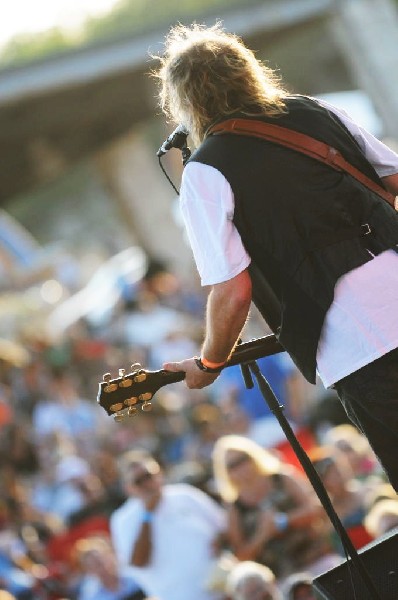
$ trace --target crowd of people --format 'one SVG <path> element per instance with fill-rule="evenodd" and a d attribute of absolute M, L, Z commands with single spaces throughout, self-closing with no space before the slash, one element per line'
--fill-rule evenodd
<path fill-rule="evenodd" d="M 165 356 L 178 358 L 198 352 L 201 339 L 200 325 L 205 301 L 201 291 L 186 292 L 174 274 L 160 268 L 146 277 L 120 305 L 109 321 L 93 329 L 82 322 L 57 344 L 43 339 L 23 340 L 31 359 L 25 366 L 15 365 L 9 358 L 1 360 L 0 433 L 0 600 L 234 600 L 315 598 L 310 584 L 314 577 L 345 559 L 341 545 L 277 422 L 257 389 L 246 389 L 239 366 L 225 369 L 213 385 L 203 390 L 190 390 L 181 382 L 163 387 L 152 400 L 152 410 L 116 423 L 96 401 L 97 385 L 103 373 L 139 361 L 146 369 L 160 369 Z M 350 536 L 358 548 L 398 525 L 398 500 L 364 438 L 348 421 L 333 393 L 325 395 L 320 387 L 307 385 L 285 353 L 257 361 L 284 406 L 291 425 L 311 457 Z M 247 328 L 247 337 L 260 337 L 267 331 L 254 310 Z M 142 319 L 145 327 L 134 326 Z"/>

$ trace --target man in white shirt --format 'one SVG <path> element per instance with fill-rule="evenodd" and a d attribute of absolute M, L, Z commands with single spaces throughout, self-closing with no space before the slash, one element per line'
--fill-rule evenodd
<path fill-rule="evenodd" d="M 160 600 L 216 600 L 221 597 L 205 588 L 215 559 L 215 548 L 213 544 L 218 534 L 226 529 L 224 510 L 212 499 L 199 489 L 187 484 L 164 484 L 161 470 L 158 463 L 151 457 L 139 451 L 130 451 L 122 459 L 122 469 L 123 477 L 129 498 L 111 517 L 111 535 L 120 566 L 129 565 L 135 580 L 145 593 Z"/>
<path fill-rule="evenodd" d="M 218 26 L 208 28 L 195 26 L 173 28 L 166 40 L 166 49 L 159 72 L 161 105 L 165 112 L 188 129 L 197 148 L 184 170 L 181 192 L 181 207 L 202 284 L 212 286 L 207 302 L 206 332 L 201 357 L 163 365 L 167 370 L 185 371 L 188 388 L 199 388 L 211 384 L 230 355 L 248 317 L 253 291 L 258 291 L 258 283 L 252 265 L 260 270 L 280 305 L 280 324 L 276 331 L 278 338 L 307 379 L 313 384 L 317 370 L 326 387 L 334 385 L 350 417 L 367 436 L 394 486 L 398 491 L 398 457 L 395 451 L 398 441 L 398 323 L 395 309 L 398 299 L 398 219 L 393 200 L 398 193 L 398 157 L 338 110 L 308 97 L 289 95 L 281 86 L 274 73 L 266 67 L 234 36 L 226 33 Z M 338 152 L 376 187 L 377 191 L 350 175 L 289 148 L 245 135 L 209 135 L 209 129 L 219 122 L 243 118 L 279 125 L 314 138 Z M 390 191 L 389 204 L 384 198 L 384 190 Z"/>

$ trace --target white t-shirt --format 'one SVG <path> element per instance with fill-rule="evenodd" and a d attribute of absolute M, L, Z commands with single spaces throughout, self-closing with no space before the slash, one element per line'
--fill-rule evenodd
<path fill-rule="evenodd" d="M 149 566 L 142 567 L 129 566 L 135 580 L 148 596 L 153 596 L 160 600 L 216 600 L 219 596 L 206 590 L 205 583 L 209 576 L 214 559 L 211 544 L 218 532 L 225 530 L 226 520 L 224 510 L 204 493 L 190 485 L 184 484 L 164 485 L 161 502 L 154 512 L 154 517 L 151 525 L 153 552 Z M 112 514 L 110 523 L 112 539 L 119 563 L 123 566 L 129 565 L 133 547 L 140 530 L 144 508 L 140 499 L 130 498 Z"/>
<path fill-rule="evenodd" d="M 395 316 L 398 296 L 398 253 L 389 250 L 342 277 L 336 284 L 334 300 L 326 316 L 317 353 L 317 371 L 326 388 L 398 346 L 398 320 Z M 180 197 L 180 205 L 190 243 L 201 279 L 202 285 L 212 285 L 229 280 L 249 266 L 250 258 L 245 249 L 239 234 L 233 222 L 234 208 L 234 195 L 228 182 L 218 170 L 208 165 L 192 162 L 184 168 Z M 380 177 L 384 177 L 398 172 L 398 156 L 384 144 L 357 124 L 343 111 L 323 101 L 317 101 L 336 114 L 349 130 Z"/>

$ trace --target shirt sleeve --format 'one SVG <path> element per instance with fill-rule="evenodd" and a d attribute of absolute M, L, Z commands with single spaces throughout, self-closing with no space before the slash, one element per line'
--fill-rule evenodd
<path fill-rule="evenodd" d="M 191 162 L 185 168 L 183 174 L 180 193 L 180 206 L 188 237 L 193 253 L 195 261 L 203 286 L 212 285 L 226 281 L 236 276 L 249 266 L 250 258 L 242 242 L 240 235 L 233 222 L 234 208 L 234 197 L 230 185 L 223 175 L 215 168 L 201 163 Z"/>
<path fill-rule="evenodd" d="M 180 488 L 187 496 L 189 504 L 195 507 L 195 511 L 200 515 L 204 521 L 210 523 L 214 529 L 214 533 L 225 530 L 227 526 L 227 519 L 225 509 L 223 508 L 217 503 L 206 493 L 201 490 L 194 487 L 189 484 L 180 484 Z"/>
<path fill-rule="evenodd" d="M 336 107 L 323 100 L 317 99 L 317 102 L 332 112 L 338 117 L 353 136 L 359 145 L 368 160 L 373 166 L 380 178 L 398 173 L 398 155 L 390 148 L 365 129 L 359 125 L 342 109 Z"/>

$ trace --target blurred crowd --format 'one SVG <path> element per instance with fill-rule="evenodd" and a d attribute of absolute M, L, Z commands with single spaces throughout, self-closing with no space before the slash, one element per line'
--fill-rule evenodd
<path fill-rule="evenodd" d="M 106 322 L 93 326 L 81 320 L 60 341 L 38 338 L 20 340 L 31 359 L 22 367 L 7 357 L 0 360 L 0 600 L 310 600 L 315 597 L 310 584 L 314 577 L 346 559 L 340 542 L 277 422 L 257 388 L 247 389 L 239 366 L 226 368 L 214 384 L 203 390 L 188 390 L 183 382 L 168 385 L 159 390 L 152 401 L 152 409 L 116 423 L 96 401 L 97 387 L 105 371 L 116 377 L 120 369 L 139 362 L 145 369 L 158 370 L 164 361 L 179 360 L 199 353 L 205 300 L 204 291 L 183 286 L 176 275 L 160 267 L 149 269 L 146 277 L 126 295 Z M 398 526 L 398 500 L 363 436 L 349 423 L 333 391 L 308 385 L 285 353 L 262 358 L 257 362 L 283 406 L 291 426 L 312 460 L 354 545 L 359 548 Z M 246 330 L 246 339 L 267 334 L 265 326 L 254 312 Z"/>

